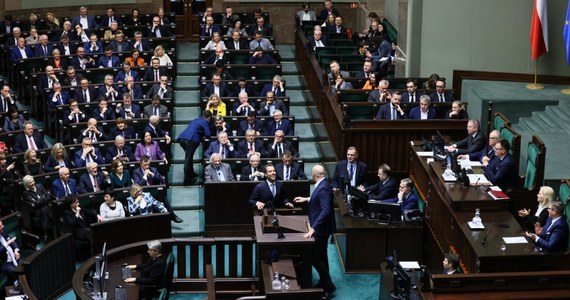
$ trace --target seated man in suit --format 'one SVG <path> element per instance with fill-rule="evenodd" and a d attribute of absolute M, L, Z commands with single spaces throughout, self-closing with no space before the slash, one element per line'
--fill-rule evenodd
<path fill-rule="evenodd" d="M 222 163 L 222 159 L 220 153 L 213 153 L 210 158 L 210 164 L 204 168 L 205 182 L 222 182 L 235 181 L 235 179 L 231 169 L 230 165 L 226 163 Z"/>
<path fill-rule="evenodd" d="M 15 137 L 15 140 L 13 148 L 13 153 L 23 153 L 29 149 L 35 149 L 35 150 L 48 148 L 46 144 L 41 133 L 34 130 L 34 126 L 30 121 L 26 121 L 23 126 L 23 132 L 19 134 Z"/>
<path fill-rule="evenodd" d="M 378 89 L 374 89 L 370 92 L 368 100 L 368 102 L 381 103 L 382 103 L 386 102 L 390 100 L 392 96 L 392 92 L 389 89 L 389 82 L 386 80 L 381 80 L 378 84 Z"/>
<path fill-rule="evenodd" d="M 155 83 L 159 83 L 162 76 L 168 76 L 167 69 L 166 71 L 165 67 L 160 66 L 160 59 L 156 57 L 154 57 L 151 61 L 151 68 L 146 68 L 145 74 L 142 80 L 143 81 L 154 81 Z"/>
<path fill-rule="evenodd" d="M 278 64 L 278 63 L 271 55 L 267 54 L 264 53 L 263 48 L 259 47 L 255 47 L 253 55 L 249 58 L 249 64 Z"/>
<path fill-rule="evenodd" d="M 406 85 L 406 92 L 402 94 L 402 102 L 416 102 L 420 99 L 421 93 L 417 91 L 417 81 L 414 79 L 408 79 Z"/>
<path fill-rule="evenodd" d="M 478 161 L 482 162 L 482 161 L 486 156 L 488 160 L 489 160 L 493 158 L 495 153 L 494 148 L 496 142 L 500 140 L 500 132 L 497 130 L 492 130 L 489 136 L 489 142 L 487 147 L 482 149 L 482 150 L 477 152 L 460 155 L 459 154 L 458 159 L 467 159 L 473 161 Z"/>
<path fill-rule="evenodd" d="M 69 103 L 69 95 L 67 91 L 63 90 L 62 89 L 61 84 L 58 82 L 54 82 L 53 85 L 52 91 L 48 93 L 47 97 L 48 101 L 48 105 L 50 109 L 56 109 L 57 106 L 64 105 Z"/>
<path fill-rule="evenodd" d="M 267 164 L 264 168 L 264 174 L 265 180 L 256 185 L 250 198 L 249 201 L 250 206 L 254 209 L 263 210 L 268 202 L 271 201 L 274 207 L 281 207 L 294 208 L 293 204 L 289 202 L 283 189 L 283 183 L 276 181 L 276 168 L 271 164 Z"/>
<path fill-rule="evenodd" d="M 95 68 L 97 67 L 97 63 L 94 59 L 90 57 L 85 55 L 86 53 L 85 49 L 83 46 L 79 46 L 76 50 L 76 55 L 71 60 L 71 65 L 77 70 L 83 69 L 81 70 L 83 70 L 91 68 Z"/>
<path fill-rule="evenodd" d="M 116 135 L 114 144 L 106 149 L 106 161 L 109 165 L 113 160 L 118 159 L 124 162 L 134 161 L 135 159 L 132 149 L 125 143 L 125 138 L 121 135 Z"/>
<path fill-rule="evenodd" d="M 467 124 L 467 129 L 468 135 L 466 138 L 447 147 L 447 150 L 450 152 L 456 151 L 460 154 L 464 154 L 475 153 L 480 151 L 485 148 L 485 144 L 486 138 L 484 133 L 480 129 L 480 122 L 476 119 L 470 119 Z"/>
<path fill-rule="evenodd" d="M 98 40 L 97 34 L 92 32 L 89 36 L 89 42 L 86 42 L 82 45 L 85 49 L 85 53 L 89 55 L 92 54 L 102 54 L 104 50 L 102 42 Z"/>
<path fill-rule="evenodd" d="M 75 151 L 75 160 L 74 158 L 75 167 L 79 168 L 84 167 L 90 162 L 94 162 L 98 164 L 104 164 L 104 157 L 100 154 L 99 149 L 93 146 L 93 142 L 90 137 L 85 137 L 82 141 L 82 149 Z"/>
<path fill-rule="evenodd" d="M 436 82 L 436 90 L 434 93 L 430 94 L 431 101 L 434 102 L 453 102 L 454 100 L 453 94 L 450 92 L 445 90 L 446 85 L 444 80 L 439 80 L 437 81 Z"/>
<path fill-rule="evenodd" d="M 54 50 L 53 45 L 49 44 L 49 40 L 48 35 L 45 34 L 41 35 L 39 39 L 40 43 L 36 45 L 34 57 L 45 57 L 49 58 L 52 54 L 53 48 Z"/>
<path fill-rule="evenodd" d="M 445 255 L 445 257 L 443 261 L 443 272 L 441 273 L 449 275 L 461 273 L 458 268 L 459 268 L 460 260 L 458 255 L 454 253 L 450 252 Z"/>
<path fill-rule="evenodd" d="M 133 76 L 128 76 L 128 74 L 125 80 L 125 85 L 119 90 L 122 95 L 124 101 L 126 99 L 126 95 L 130 95 L 130 99 L 141 99 L 144 97 L 143 93 L 142 88 L 139 83 L 138 84 Z"/>
<path fill-rule="evenodd" d="M 166 131 L 160 127 L 160 119 L 157 115 L 153 115 L 149 117 L 149 122 L 146 126 L 144 130 L 145 133 L 146 131 L 150 132 L 153 138 L 160 138 L 164 137 L 166 139 L 166 143 L 169 144 L 171 143 L 171 138 L 169 134 L 170 133 Z"/>
<path fill-rule="evenodd" d="M 359 72 L 354 76 L 357 78 L 368 78 L 373 74 L 372 69 L 372 61 L 368 59 L 364 59 L 366 60 L 363 63 L 363 70 Z"/>
<path fill-rule="evenodd" d="M 121 63 L 119 57 L 113 54 L 113 50 L 110 45 L 104 48 L 104 55 L 99 57 L 99 61 L 98 62 L 99 68 L 119 68 Z"/>
<path fill-rule="evenodd" d="M 306 176 L 301 165 L 296 161 L 295 162 L 291 151 L 285 150 L 282 157 L 282 162 L 277 164 L 276 167 L 277 176 L 278 180 L 307 180 Z"/>
<path fill-rule="evenodd" d="M 84 112 L 80 110 L 78 103 L 78 101 L 74 99 L 72 99 L 69 105 L 69 109 L 68 109 L 64 111 L 63 119 L 63 123 L 66 127 L 70 124 L 75 124 L 87 121 L 86 116 Z M 70 133 L 64 133 L 67 135 Z"/>
<path fill-rule="evenodd" d="M 352 146 L 347 149 L 347 159 L 339 161 L 336 166 L 332 180 L 332 186 L 335 191 L 340 189 L 344 191 L 345 181 L 352 186 L 357 187 L 362 185 L 367 186 L 366 180 L 367 172 L 367 166 L 365 163 L 358 160 L 358 152 L 356 147 Z"/>
<path fill-rule="evenodd" d="M 172 98 L 173 96 L 173 89 L 167 84 L 168 82 L 168 76 L 164 75 L 160 77 L 160 82 L 158 83 L 154 83 L 147 93 L 145 98 L 151 99 L 155 96 L 159 95 L 160 99 L 168 98 Z"/>
<path fill-rule="evenodd" d="M 262 140 L 257 140 L 256 137 L 257 135 L 255 129 L 248 129 L 245 133 L 246 140 L 243 140 L 238 143 L 238 157 L 248 158 L 255 153 L 261 157 L 266 157 L 267 155 L 264 145 Z"/>
<path fill-rule="evenodd" d="M 256 32 L 260 32 L 265 36 L 273 36 L 272 28 L 271 25 L 267 24 L 265 24 L 265 20 L 263 16 L 258 16 L 256 19 L 256 26 L 252 27 L 252 31 L 254 31 L 250 33 Z"/>
<path fill-rule="evenodd" d="M 565 205 L 560 201 L 553 201 L 547 209 L 549 216 L 544 227 L 541 227 L 539 223 L 535 224 L 535 234 L 527 231 L 525 234 L 528 238 L 532 239 L 536 244 L 537 249 L 541 252 L 556 253 L 564 253 L 567 249 L 568 245 L 569 233 L 568 223 L 564 214 Z"/>
<path fill-rule="evenodd" d="M 336 61 L 334 60 L 329 63 L 330 69 L 331 70 L 327 75 L 328 81 L 336 79 L 337 75 L 340 74 L 341 74 L 343 78 L 347 78 L 350 77 L 350 73 L 346 71 L 341 70 L 340 67 L 339 63 Z"/>
<path fill-rule="evenodd" d="M 283 100 L 279 99 L 275 100 L 275 95 L 273 91 L 269 91 L 266 95 L 266 98 L 264 102 L 260 103 L 259 115 L 262 116 L 272 116 L 275 110 L 279 110 L 281 111 L 283 115 L 289 115 L 288 110 Z"/>
<path fill-rule="evenodd" d="M 399 191 L 396 197 L 389 199 L 384 200 L 380 200 L 380 202 L 389 203 L 395 203 L 399 204 L 401 209 L 402 215 L 404 215 L 405 211 L 409 210 L 418 209 L 418 200 L 416 196 L 413 192 L 413 184 L 412 180 L 408 178 L 405 178 L 400 181 Z"/>
<path fill-rule="evenodd" d="M 68 66 L 66 70 L 66 77 L 61 81 L 62 85 L 63 86 L 67 86 L 76 87 L 71 89 L 70 90 L 70 98 L 74 99 L 75 97 L 75 91 L 80 85 L 81 80 L 85 77 L 83 75 L 75 71 L 75 68 L 72 66 Z"/>
<path fill-rule="evenodd" d="M 143 35 L 141 31 L 136 31 L 134 34 L 133 48 L 138 50 L 141 52 L 147 51 L 151 50 L 151 49 L 147 41 L 143 39 Z"/>
<path fill-rule="evenodd" d="M 4 84 L 0 90 L 0 113 L 6 113 L 10 111 L 10 109 L 14 108 L 17 109 L 16 100 L 17 102 L 15 95 L 12 95 L 11 91 L 10 86 Z"/>
<path fill-rule="evenodd" d="M 144 117 L 149 117 L 154 115 L 159 117 L 161 118 L 165 118 L 169 117 L 169 115 L 168 108 L 160 103 L 161 99 L 160 96 L 156 95 L 152 97 L 152 99 L 151 104 L 148 105 L 144 107 Z"/>
<path fill-rule="evenodd" d="M 406 119 L 406 115 L 404 111 L 400 105 L 401 95 L 399 91 L 395 91 L 392 95 L 389 104 L 382 105 L 377 114 L 375 118 L 377 120 L 383 119 L 386 120 L 395 120 Z"/>
<path fill-rule="evenodd" d="M 116 119 L 113 109 L 108 107 L 108 101 L 104 98 L 100 98 L 98 105 L 98 107 L 94 109 L 92 113 L 92 117 L 98 121 L 111 121 Z"/>
<path fill-rule="evenodd" d="M 309 41 L 307 45 L 307 48 L 311 51 L 316 51 L 316 48 L 321 47 L 326 47 L 327 45 L 327 41 L 326 37 L 323 37 L 323 33 L 319 30 L 320 31 L 314 31 L 312 36 L 309 37 Z"/>
<path fill-rule="evenodd" d="M 276 97 L 285 97 L 286 93 L 282 79 L 281 75 L 276 75 L 273 77 L 273 81 L 274 82 L 265 84 L 260 94 L 261 98 L 266 96 L 268 92 L 272 91 Z"/>
<path fill-rule="evenodd" d="M 325 8 L 321 10 L 321 11 L 319 15 L 319 19 L 317 20 L 326 20 L 329 15 L 339 16 L 340 15 L 339 11 L 335 8 L 333 8 L 333 5 L 331 0 L 325 0 L 324 3 Z"/>
<path fill-rule="evenodd" d="M 507 139 L 502 139 L 495 144 L 494 149 L 495 154 L 492 159 L 487 158 L 482 160 L 483 169 L 486 177 L 492 184 L 499 186 L 503 191 L 519 186 L 519 180 L 518 167 L 509 153 L 510 145 Z"/>
<path fill-rule="evenodd" d="M 264 129 L 263 126 L 263 121 L 258 119 L 255 111 L 249 111 L 247 115 L 246 120 L 242 120 L 239 125 L 238 132 L 237 131 L 238 136 L 244 136 L 246 135 L 246 131 L 250 129 L 254 130 L 255 134 L 260 136 Z"/>
<path fill-rule="evenodd" d="M 52 182 L 52 191 L 54 196 L 58 199 L 62 199 L 69 195 L 77 195 L 78 193 L 76 182 L 73 178 L 70 178 L 70 170 L 66 167 L 60 167 L 59 170 L 59 178 Z"/>
<path fill-rule="evenodd" d="M 227 86 L 227 84 L 221 80 L 221 76 L 218 74 L 213 74 L 211 79 L 212 81 L 207 83 L 203 90 L 202 95 L 204 97 L 209 97 L 213 94 L 215 94 L 219 96 L 220 97 L 227 97 L 232 96 L 231 92 Z"/>
<path fill-rule="evenodd" d="M 20 254 L 20 250 L 17 242 L 15 237 L 9 237 L 7 233 L 4 232 L 4 226 L 1 220 L 0 223 L 0 255 L 5 257 L 0 264 L 0 272 L 4 274 L 8 277 L 8 284 L 11 285 L 12 283 L 20 285 L 17 280 L 17 276 L 15 276 L 14 271 L 23 261 Z"/>
<path fill-rule="evenodd" d="M 206 22 L 205 24 L 201 26 L 201 29 L 200 36 L 205 36 L 212 37 L 214 32 L 218 32 L 221 36 L 222 33 L 220 28 L 218 25 L 214 24 L 214 19 L 212 16 L 208 16 L 207 18 L 206 16 Z"/>
<path fill-rule="evenodd" d="M 98 93 L 98 97 L 101 98 L 111 101 L 120 100 L 122 99 L 122 95 L 119 88 L 113 81 L 113 75 L 108 74 L 104 78 L 104 83 L 103 85 L 99 87 Z"/>
<path fill-rule="evenodd" d="M 254 50 L 258 47 L 260 47 L 265 51 L 269 51 L 274 50 L 274 47 L 268 39 L 263 37 L 263 33 L 259 31 L 256 31 L 254 35 L 255 36 L 254 40 L 251 41 L 249 45 L 250 50 Z"/>
<path fill-rule="evenodd" d="M 132 103 L 132 98 L 131 94 L 126 93 L 128 94 L 123 94 L 123 103 L 118 103 L 116 106 L 115 110 L 115 114 L 117 117 L 121 117 L 125 119 L 133 119 L 142 118 L 142 112 L 140 108 L 137 104 Z M 133 77 L 128 77 L 131 78 Z"/>
<path fill-rule="evenodd" d="M 166 259 L 162 251 L 162 245 L 159 240 L 154 240 L 147 243 L 148 253 L 150 259 L 143 264 L 131 265 L 127 265 L 126 267 L 133 270 L 139 270 L 140 276 L 138 277 L 132 277 L 124 279 L 125 282 L 130 283 L 135 283 L 140 284 L 140 299 L 151 299 L 157 297 L 162 289 L 162 283 L 166 268 Z M 139 191 L 135 191 L 136 194 Z M 136 196 L 132 197 L 136 199 Z"/>
<path fill-rule="evenodd" d="M 132 76 L 134 80 L 135 81 L 139 81 L 139 73 L 136 71 L 132 70 L 131 62 L 125 61 L 122 64 L 122 68 L 117 74 L 114 78 L 114 82 L 118 83 L 122 83 L 127 81 L 126 80 L 128 76 Z"/>
<path fill-rule="evenodd" d="M 343 24 L 343 18 L 340 16 L 336 16 L 335 18 L 335 22 L 334 26 L 329 26 L 328 28 L 328 32 L 331 33 L 347 33 L 347 29 Z"/>
<path fill-rule="evenodd" d="M 116 22 L 118 26 L 122 26 L 123 24 L 121 17 L 116 15 L 115 13 L 115 9 L 113 7 L 109 7 L 106 11 L 106 15 L 101 19 L 100 27 L 110 27 L 112 22 Z"/>
<path fill-rule="evenodd" d="M 233 136 L 233 134 L 232 129 L 231 129 L 229 124 L 225 122 L 224 117 L 220 116 L 216 116 L 215 115 L 213 124 L 211 124 L 210 129 L 212 135 L 214 136 L 218 136 L 218 134 L 222 132 L 227 133 L 228 137 Z"/>
<path fill-rule="evenodd" d="M 77 24 L 82 24 L 84 28 L 89 29 L 97 29 L 100 27 L 99 26 L 95 21 L 94 17 L 88 15 L 87 8 L 88 7 L 82 6 L 81 6 L 79 11 L 79 15 L 73 17 L 72 22 L 73 27 Z"/>
<path fill-rule="evenodd" d="M 87 138 L 94 142 L 100 141 L 104 141 L 108 139 L 108 137 L 104 132 L 103 128 L 102 127 L 97 125 L 97 120 L 94 118 L 90 118 L 87 122 L 87 128 L 82 132 L 80 136 L 80 140 L 84 140 L 82 139 Z"/>
<path fill-rule="evenodd" d="M 233 145 L 229 140 L 227 132 L 221 132 L 217 134 L 217 141 L 213 141 L 209 146 L 207 150 L 204 153 L 204 157 L 209 160 L 212 154 L 217 153 L 221 155 L 222 159 L 236 157 L 236 152 Z"/>
<path fill-rule="evenodd" d="M 172 34 L 168 27 L 168 26 L 160 24 L 160 19 L 158 16 L 154 16 L 152 22 L 151 27 L 149 28 L 147 36 L 150 37 L 154 37 L 158 38 L 163 37 L 172 37 Z"/>
<path fill-rule="evenodd" d="M 249 50 L 249 46 L 247 45 L 246 41 L 241 39 L 241 34 L 238 30 L 234 30 L 232 33 L 231 39 L 226 41 L 226 45 L 227 49 L 234 50 Z"/>
<path fill-rule="evenodd" d="M 203 61 L 203 64 L 215 64 L 216 62 L 221 61 L 224 65 L 229 63 L 229 58 L 225 53 L 224 49 L 222 47 L 218 46 L 217 48 L 216 46 L 215 52 L 210 55 L 207 59 Z"/>
<path fill-rule="evenodd" d="M 124 34 L 121 30 L 117 30 L 114 35 L 115 39 L 110 42 L 109 45 L 113 51 L 113 52 L 117 53 L 126 52 L 130 52 L 133 50 L 129 42 L 125 38 Z"/>
<path fill-rule="evenodd" d="M 242 168 L 239 181 L 260 181 L 264 179 L 265 175 L 263 171 L 263 165 L 261 165 L 261 160 L 259 154 L 252 154 L 249 158 L 249 164 L 243 167 Z"/>
<path fill-rule="evenodd" d="M 430 106 L 430 101 L 431 103 L 429 96 L 423 94 L 420 98 L 420 105 L 415 107 L 410 110 L 408 118 L 410 119 L 425 120 L 431 119 L 435 119 L 436 115 L 436 112 L 434 108 Z"/>
<path fill-rule="evenodd" d="M 143 155 L 139 161 L 140 167 L 135 169 L 133 172 L 133 182 L 141 186 L 160 185 L 165 184 L 166 180 L 164 176 L 161 175 L 155 167 L 151 167 L 151 160 L 149 156 Z"/>
<path fill-rule="evenodd" d="M 11 51 L 11 61 L 14 65 L 15 64 L 22 59 L 32 58 L 33 56 L 32 50 L 31 50 L 30 46 L 27 46 L 24 38 L 20 37 L 19 39 L 18 37 L 17 47 L 12 47 L 10 51 Z"/>
<path fill-rule="evenodd" d="M 294 157 L 298 157 L 298 153 L 294 146 L 292 142 L 284 139 L 285 134 L 284 134 L 283 130 L 276 130 L 274 134 L 274 140 L 272 144 L 268 146 L 267 153 L 267 157 L 272 158 L 281 158 L 286 150 L 292 153 Z"/>
<path fill-rule="evenodd" d="M 292 125 L 287 119 L 283 119 L 283 115 L 280 110 L 276 109 L 273 113 L 273 120 L 269 121 L 266 125 L 264 132 L 264 136 L 272 136 L 277 132 L 275 131 L 281 130 L 287 136 L 294 136 L 294 131 Z"/>
<path fill-rule="evenodd" d="M 249 101 L 248 93 L 246 92 L 239 92 L 238 95 L 238 99 L 239 101 L 234 103 L 232 111 L 232 115 L 235 116 L 246 116 L 251 112 L 255 112 L 255 108 L 254 107 L 255 103 Z"/>
<path fill-rule="evenodd" d="M 95 162 L 91 162 L 87 164 L 87 173 L 83 174 L 80 178 L 79 189 L 79 193 L 82 194 L 91 193 L 95 192 L 102 191 L 108 186 L 109 175 L 107 171 L 98 171 L 98 166 Z"/>
<path fill-rule="evenodd" d="M 396 197 L 398 193 L 398 188 L 397 183 L 395 178 L 391 176 L 391 171 L 390 167 L 386 164 L 381 164 L 378 169 L 378 176 L 380 181 L 376 184 L 366 187 L 362 185 L 357 187 L 360 190 L 369 193 L 369 199 L 374 200 L 382 200 L 391 199 Z"/>

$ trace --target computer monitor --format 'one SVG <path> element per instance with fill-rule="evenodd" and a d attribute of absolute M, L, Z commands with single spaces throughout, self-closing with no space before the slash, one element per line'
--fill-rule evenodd
<path fill-rule="evenodd" d="M 348 192 L 352 199 L 351 204 L 353 212 L 358 213 L 359 211 L 362 212 L 367 212 L 368 210 L 368 194 L 359 190 L 358 188 L 349 185 L 348 188 Z"/>
<path fill-rule="evenodd" d="M 451 169 L 456 175 L 459 175 L 461 172 L 461 166 L 458 161 L 458 157 L 459 155 L 458 153 L 454 151 L 455 152 L 450 153 L 450 157 Z"/>
<path fill-rule="evenodd" d="M 371 214 L 375 214 L 379 220 L 385 220 L 385 223 L 400 223 L 402 218 L 401 213 L 401 208 L 399 204 L 395 203 L 374 202 L 376 203 L 368 203 L 368 210 Z"/>
<path fill-rule="evenodd" d="M 433 137 L 432 146 L 433 156 L 435 160 L 440 161 L 445 161 L 446 157 L 448 153 L 445 148 L 445 140 L 443 135 L 438 131 L 436 131 L 436 135 L 434 136 Z"/>

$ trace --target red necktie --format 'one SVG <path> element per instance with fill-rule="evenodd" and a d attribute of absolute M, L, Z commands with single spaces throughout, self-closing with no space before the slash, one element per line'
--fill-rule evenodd
<path fill-rule="evenodd" d="M 33 150 L 37 150 L 34 142 L 31 136 L 28 136 L 29 144 L 30 144 L 30 148 Z"/>

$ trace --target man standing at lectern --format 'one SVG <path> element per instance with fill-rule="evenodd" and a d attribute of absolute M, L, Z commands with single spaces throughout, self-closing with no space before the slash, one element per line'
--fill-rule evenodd
<path fill-rule="evenodd" d="M 314 191 L 310 197 L 295 197 L 294 202 L 299 203 L 309 201 L 308 214 L 310 223 L 308 227 L 308 231 L 305 235 L 306 238 L 314 237 L 315 242 L 312 249 L 312 262 L 313 266 L 318 273 L 320 279 L 317 286 L 324 289 L 323 299 L 330 299 L 336 290 L 336 286 L 333 283 L 330 275 L 327 251 L 327 242 L 330 236 L 334 231 L 336 227 L 333 206 L 333 200 L 334 198 L 332 186 L 326 179 L 325 168 L 321 165 L 315 165 L 312 170 L 312 177 L 315 181 Z"/>
<path fill-rule="evenodd" d="M 282 183 L 276 181 L 276 171 L 275 167 L 271 164 L 267 164 L 264 169 L 265 176 L 266 180 L 261 182 L 254 188 L 253 192 L 249 201 L 250 206 L 259 210 L 263 210 L 268 202 L 271 201 L 275 207 L 282 207 L 293 208 L 293 204 L 289 202 L 284 193 Z"/>

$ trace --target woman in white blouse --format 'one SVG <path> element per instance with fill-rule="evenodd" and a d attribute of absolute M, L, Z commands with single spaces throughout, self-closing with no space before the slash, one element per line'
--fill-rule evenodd
<path fill-rule="evenodd" d="M 154 51 L 154 55 L 151 60 L 152 62 L 152 59 L 157 58 L 160 60 L 160 66 L 169 66 L 173 65 L 172 61 L 168 55 L 169 54 L 166 54 L 164 49 L 163 46 L 159 45 L 155 47 Z"/>
<path fill-rule="evenodd" d="M 125 211 L 122 203 L 115 200 L 115 193 L 111 188 L 107 188 L 104 192 L 104 201 L 100 207 L 100 214 L 102 221 L 107 221 L 112 219 L 121 218 L 125 218 Z"/>
<path fill-rule="evenodd" d="M 222 41 L 219 33 L 218 32 L 214 32 L 212 38 L 204 48 L 201 49 L 204 50 L 215 50 L 218 46 L 222 48 L 223 50 L 227 50 L 227 49 L 224 42 Z"/>

